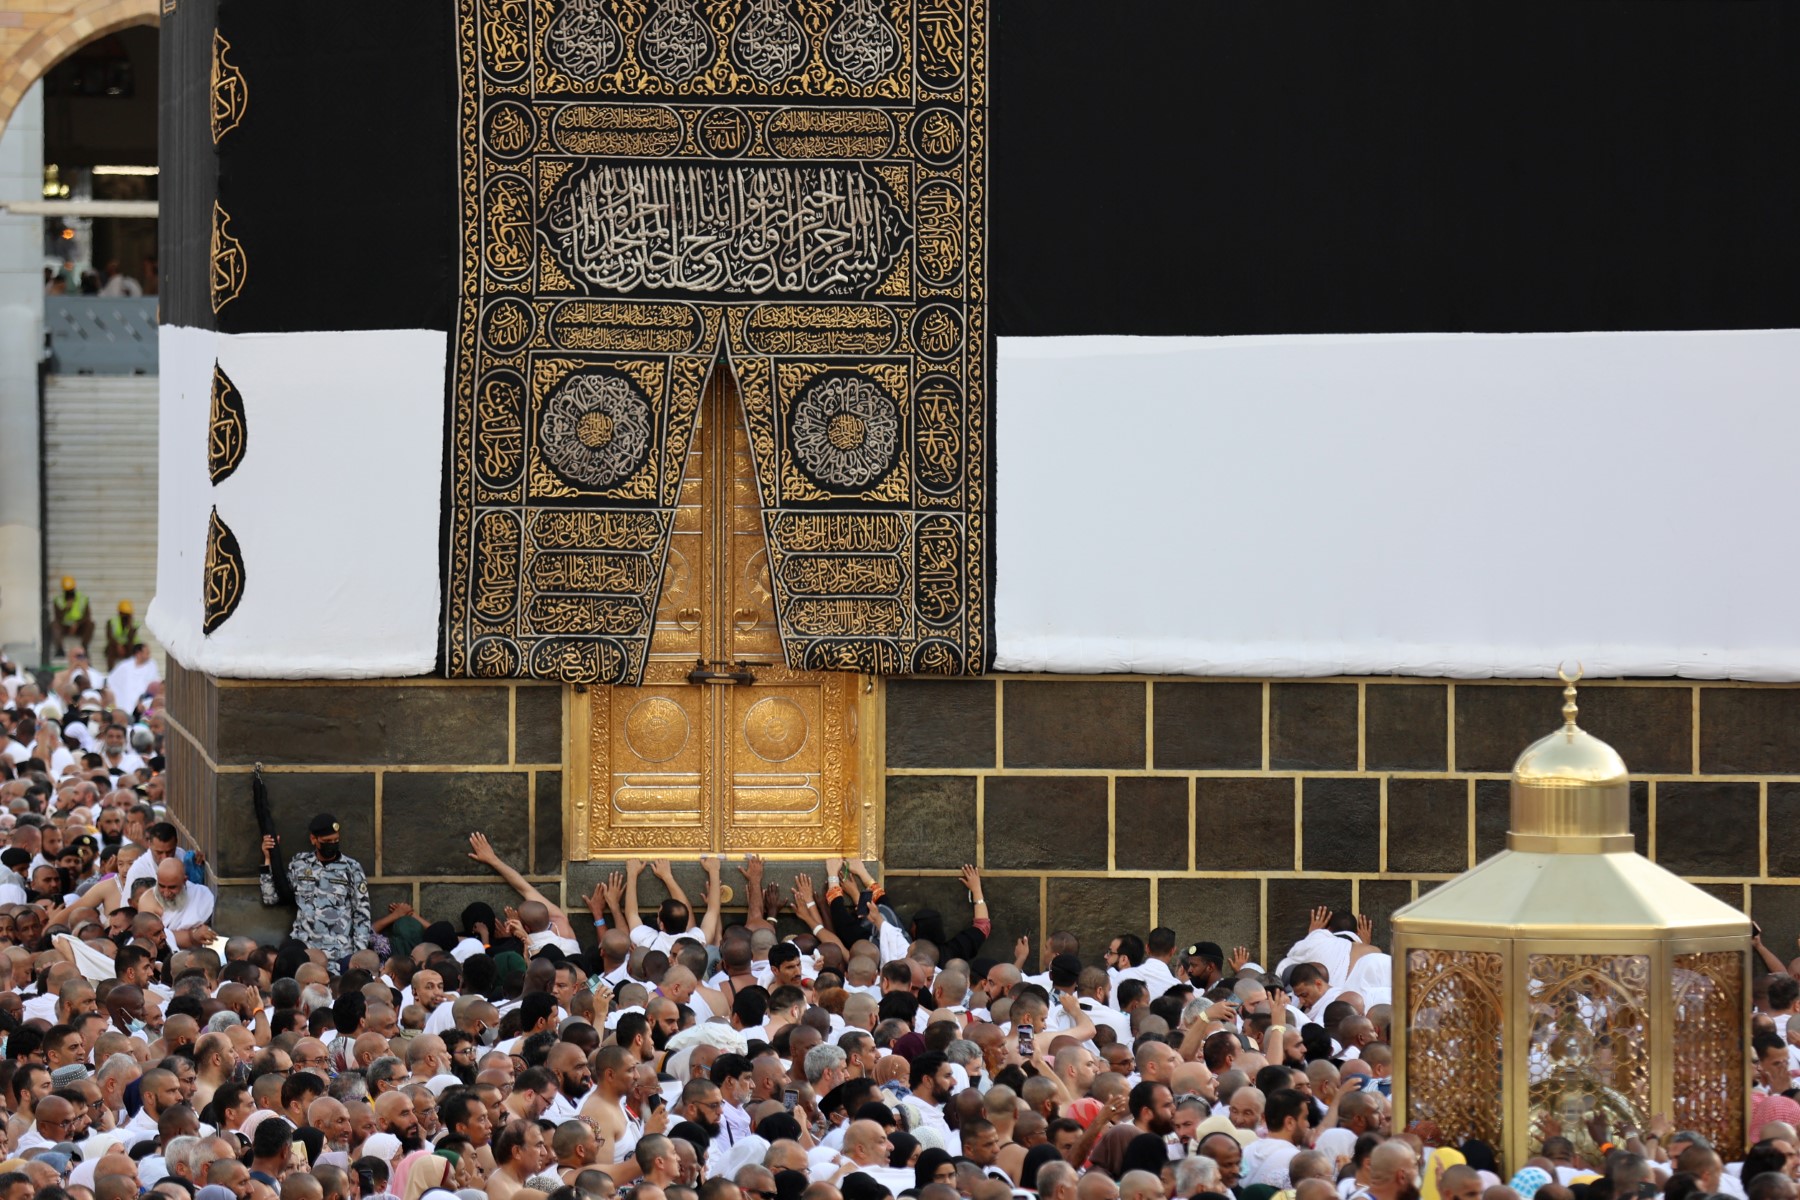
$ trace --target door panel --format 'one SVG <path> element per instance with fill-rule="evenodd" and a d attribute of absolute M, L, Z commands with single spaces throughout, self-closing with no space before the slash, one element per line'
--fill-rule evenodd
<path fill-rule="evenodd" d="M 720 367 L 709 384 L 686 467 L 643 686 L 594 688 L 577 698 L 588 754 L 584 793 L 577 791 L 574 858 L 651 851 L 677 853 L 860 854 L 875 842 L 874 819 L 858 791 L 860 706 L 872 692 L 870 682 L 851 674 L 791 671 L 783 664 L 759 497 L 738 394 L 728 369 Z M 740 680 L 694 681 L 705 675 L 733 675 Z"/>

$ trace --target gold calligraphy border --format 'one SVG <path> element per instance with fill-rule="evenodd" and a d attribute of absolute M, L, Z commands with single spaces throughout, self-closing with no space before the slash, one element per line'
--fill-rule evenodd
<path fill-rule="evenodd" d="M 984 671 L 991 651 L 990 363 L 986 302 L 988 0 L 879 0 L 880 11 L 904 34 L 903 67 L 871 85 L 845 88 L 843 78 L 819 70 L 817 40 L 829 3 L 796 0 L 813 44 L 811 66 L 775 88 L 752 83 L 726 54 L 738 10 L 707 0 L 669 0 L 706 11 L 716 56 L 696 77 L 676 84 L 654 78 L 627 44 L 618 66 L 578 88 L 548 75 L 541 62 L 545 24 L 563 11 L 557 0 L 458 0 L 460 290 L 452 351 L 445 673 L 629 684 L 639 680 L 667 542 L 660 540 L 642 630 L 601 650 L 568 642 L 552 655 L 526 617 L 530 517 L 558 504 L 584 512 L 625 512 L 624 500 L 571 495 L 522 467 L 532 433 L 524 383 L 539 355 L 625 354 L 703 369 L 716 345 L 730 360 L 744 391 L 787 660 L 793 668 L 962 674 Z M 596 154 L 672 162 L 841 164 L 875 172 L 908 209 L 910 247 L 884 283 L 862 298 L 701 299 L 673 295 L 558 297 L 572 289 L 563 265 L 539 234 L 545 201 L 572 166 Z M 903 398 L 901 472 L 857 497 L 822 492 L 793 471 L 787 422 L 797 397 L 779 392 L 774 365 L 797 367 L 791 379 L 875 359 L 902 360 L 912 389 Z M 856 553 L 873 536 L 911 590 L 900 596 L 790 594 L 782 566 L 791 554 Z M 641 0 L 617 0 L 605 9 L 630 39 L 652 9 Z M 670 412 L 662 436 L 685 445 L 692 412 Z M 803 329 L 790 317 L 836 305 L 844 310 Z M 898 536 L 872 535 L 868 522 L 900 521 Z M 593 592 L 594 610 L 615 621 L 620 608 Z M 487 618 L 478 620 L 470 602 L 479 575 Z M 477 558 L 478 528 L 502 556 Z M 595 323 L 570 314 L 606 310 L 616 318 Z M 494 477 L 516 454 L 517 476 Z M 789 544 L 789 531 L 807 531 L 808 544 Z"/>

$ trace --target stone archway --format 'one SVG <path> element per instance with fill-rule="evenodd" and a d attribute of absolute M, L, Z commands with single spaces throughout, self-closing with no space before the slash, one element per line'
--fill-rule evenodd
<path fill-rule="evenodd" d="M 128 27 L 159 24 L 164 4 L 173 9 L 176 0 L 53 0 L 46 11 L 28 11 L 16 14 L 21 24 L 10 27 L 0 23 L 0 132 L 4 128 L 24 93 L 53 65 L 89 41 Z M 0 11 L 0 21 L 10 15 Z"/>

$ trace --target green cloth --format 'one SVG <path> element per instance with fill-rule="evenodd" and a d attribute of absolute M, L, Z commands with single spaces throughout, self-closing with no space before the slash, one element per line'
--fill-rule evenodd
<path fill-rule="evenodd" d="M 409 956 L 411 952 L 423 939 L 425 927 L 415 916 L 404 916 L 388 927 L 386 933 L 392 956 L 397 957 Z"/>

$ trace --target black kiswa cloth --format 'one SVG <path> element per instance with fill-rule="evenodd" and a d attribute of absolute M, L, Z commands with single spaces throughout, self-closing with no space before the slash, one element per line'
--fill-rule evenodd
<path fill-rule="evenodd" d="M 218 0 L 218 32 L 230 46 L 228 59 L 243 75 L 246 101 L 240 123 L 219 140 L 217 198 L 246 257 L 243 287 L 217 315 L 217 329 L 228 332 L 388 329 L 448 329 L 455 290 L 455 118 L 454 7 L 446 0 Z M 194 16 L 182 5 L 167 17 L 165 30 Z M 186 203 L 202 203 L 210 218 L 211 198 L 189 196 Z"/>
<path fill-rule="evenodd" d="M 1791 83 L 1800 51 L 1800 6 L 1781 0 L 1726 4 L 1543 0 L 1374 0 L 1342 5 L 1232 0 L 1140 0 L 1114 7 L 1083 0 L 997 0 L 991 25 L 990 310 L 999 336 L 1288 334 L 1746 329 L 1800 327 L 1799 157 L 1778 150 L 1800 141 L 1800 92 Z"/>

